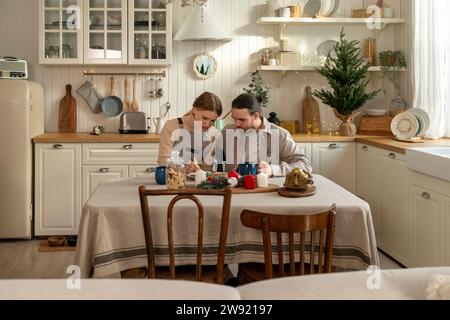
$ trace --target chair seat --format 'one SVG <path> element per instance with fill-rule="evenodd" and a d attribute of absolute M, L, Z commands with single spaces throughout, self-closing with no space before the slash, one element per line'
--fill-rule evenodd
<path fill-rule="evenodd" d="M 175 271 L 177 280 L 196 281 L 196 265 L 189 265 L 187 266 L 178 266 Z M 202 266 L 202 282 L 212 283 L 216 283 L 216 266 Z M 135 278 L 146 278 L 147 274 L 147 268 L 143 268 L 131 269 L 123 271 L 121 273 L 122 278 L 132 279 Z M 171 279 L 170 271 L 170 267 L 156 267 L 156 279 L 166 280 Z M 233 274 L 226 264 L 224 270 L 224 274 L 223 283 L 232 278 Z"/>
<path fill-rule="evenodd" d="M 265 264 L 261 263 L 244 263 L 239 265 L 238 276 L 240 285 L 248 284 L 253 282 L 266 280 Z M 279 271 L 279 265 L 273 265 L 273 278 L 278 278 L 282 277 Z M 311 274 L 311 264 L 304 263 L 305 274 Z M 289 276 L 290 264 L 285 264 L 284 267 L 285 276 Z M 296 275 L 300 275 L 300 263 L 295 263 L 295 269 Z M 319 273 L 319 269 L 317 265 L 314 265 L 314 273 Z"/>

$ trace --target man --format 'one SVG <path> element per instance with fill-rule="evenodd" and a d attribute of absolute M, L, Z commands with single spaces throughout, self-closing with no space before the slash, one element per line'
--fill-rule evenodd
<path fill-rule="evenodd" d="M 258 171 L 266 174 L 270 177 L 280 177 L 285 176 L 295 168 L 300 168 L 310 173 L 313 171 L 309 160 L 306 155 L 302 154 L 288 131 L 273 124 L 268 122 L 262 115 L 261 106 L 258 100 L 255 96 L 248 94 L 242 94 L 235 99 L 232 103 L 232 110 L 231 112 L 235 125 L 227 126 L 223 132 L 223 144 L 222 148 L 224 153 L 227 166 L 226 170 L 229 171 L 236 167 L 240 164 L 246 162 L 254 162 L 258 164 Z M 234 140 L 233 144 L 230 140 Z"/>

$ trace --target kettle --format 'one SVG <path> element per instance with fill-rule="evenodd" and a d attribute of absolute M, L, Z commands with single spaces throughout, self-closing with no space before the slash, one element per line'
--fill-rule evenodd
<path fill-rule="evenodd" d="M 162 129 L 164 128 L 165 122 L 165 118 L 161 117 L 157 117 L 153 119 L 153 121 L 156 127 L 155 134 L 161 134 Z"/>

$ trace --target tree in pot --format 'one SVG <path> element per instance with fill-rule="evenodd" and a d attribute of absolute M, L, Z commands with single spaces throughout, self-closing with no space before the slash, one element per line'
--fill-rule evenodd
<path fill-rule="evenodd" d="M 333 108 L 337 118 L 344 122 L 339 129 L 341 136 L 356 136 L 356 127 L 353 122 L 354 118 L 360 114 L 358 111 L 366 102 L 376 97 L 380 90 L 367 93 L 367 87 L 370 80 L 366 80 L 366 78 L 370 65 L 363 60 L 358 40 L 350 41 L 345 39 L 343 28 L 340 35 L 340 40 L 334 48 L 335 54 L 334 56 L 329 55 L 324 66 L 316 70 L 327 79 L 333 91 L 328 91 L 324 89 L 319 90 L 315 90 L 313 94 L 323 102 Z"/>

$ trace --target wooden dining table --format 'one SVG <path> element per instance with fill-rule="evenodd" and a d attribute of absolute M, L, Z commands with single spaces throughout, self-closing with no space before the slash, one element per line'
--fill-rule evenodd
<path fill-rule="evenodd" d="M 277 214 L 302 214 L 326 211 L 335 203 L 337 217 L 333 255 L 333 264 L 336 268 L 346 270 L 364 270 L 371 266 L 380 266 L 373 223 L 369 204 L 323 176 L 313 175 L 317 191 L 315 195 L 303 198 L 282 198 L 277 192 L 250 194 L 234 194 L 232 200 L 226 252 L 226 264 L 234 264 L 265 261 L 261 232 L 242 226 L 239 214 L 245 209 Z M 84 206 L 80 222 L 78 242 L 76 247 L 75 264 L 80 267 L 82 278 L 99 278 L 108 277 L 125 270 L 147 266 L 145 243 L 138 189 L 142 185 L 148 188 L 165 188 L 154 184 L 154 178 L 142 178 L 129 179 L 105 182 L 98 187 Z M 197 223 L 196 206 L 190 201 L 180 201 L 174 209 L 174 242 L 176 246 L 176 265 L 196 264 Z M 153 242 L 156 249 L 156 265 L 168 265 L 167 208 L 172 196 L 151 197 L 149 202 L 152 225 Z M 218 244 L 222 203 L 219 197 L 199 197 L 205 209 L 204 252 L 203 264 L 215 266 Z M 282 185 L 285 178 L 273 178 L 268 183 Z"/>

